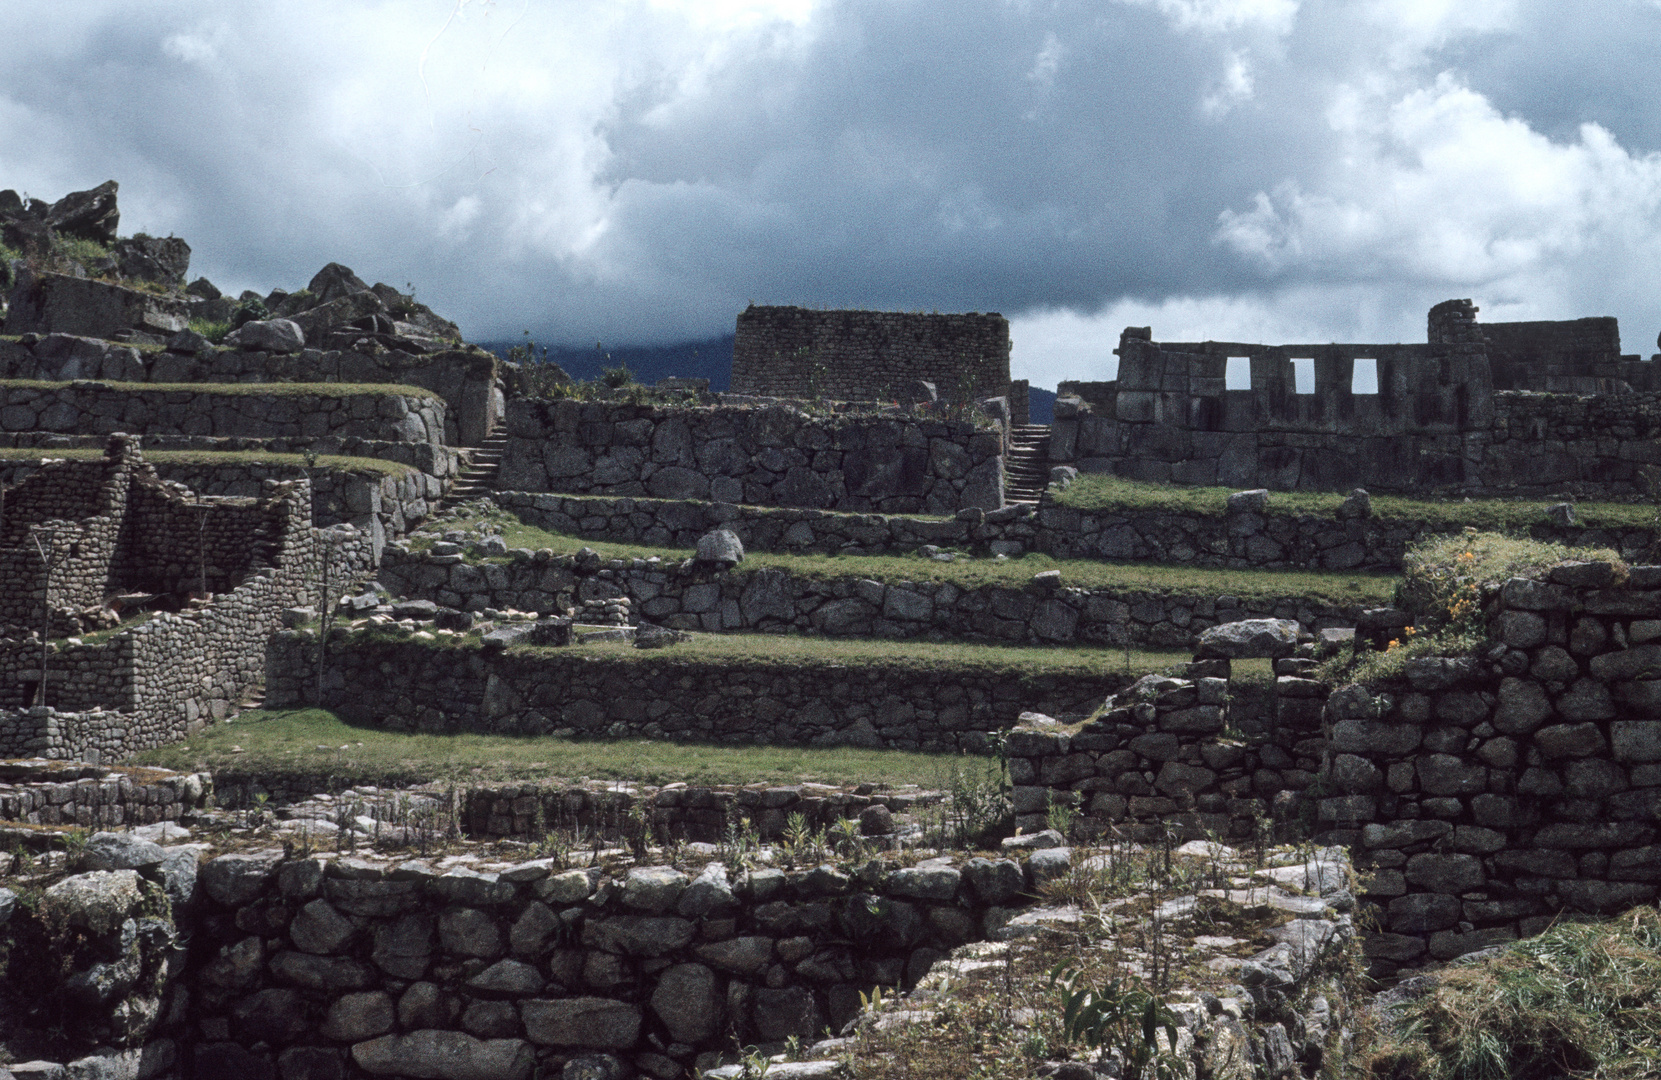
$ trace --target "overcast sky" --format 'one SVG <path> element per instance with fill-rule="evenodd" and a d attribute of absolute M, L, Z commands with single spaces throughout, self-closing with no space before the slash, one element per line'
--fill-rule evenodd
<path fill-rule="evenodd" d="M 227 290 L 298 288 L 331 259 L 415 293 L 478 340 L 534 334 L 548 343 L 662 343 L 727 334 L 745 303 L 1005 313 L 1012 319 L 1016 373 L 1040 385 L 1107 374 L 1120 328 L 1151 324 L 1156 340 L 1423 341 L 1426 308 L 1443 298 L 1473 297 L 1486 320 L 1618 315 L 1626 351 L 1650 355 L 1661 317 L 1661 3 L 1650 0 L 501 0 L 0 0 L 0 184 L 48 199 L 113 178 L 121 181 L 122 230 L 181 235 L 194 247 L 193 269 Z"/>

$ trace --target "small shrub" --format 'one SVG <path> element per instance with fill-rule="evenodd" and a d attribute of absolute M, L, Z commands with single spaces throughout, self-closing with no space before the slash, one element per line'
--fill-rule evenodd
<path fill-rule="evenodd" d="M 1167 1005 L 1134 977 L 1114 978 L 1099 987 L 1079 986 L 1080 972 L 1071 962 L 1065 961 L 1050 971 L 1051 982 L 1058 992 L 1063 1015 L 1062 1030 L 1065 1040 L 1080 1043 L 1102 1056 L 1111 1054 L 1117 1058 L 1124 1080 L 1165 1080 L 1186 1075 L 1185 1062 L 1174 1052 L 1177 1042 L 1177 1019 Z"/>
<path fill-rule="evenodd" d="M 620 363 L 615 366 L 603 368 L 600 381 L 606 386 L 613 389 L 619 389 L 630 386 L 635 385 L 634 376 L 625 363 Z"/>
<path fill-rule="evenodd" d="M 189 328 L 210 342 L 216 344 L 220 344 L 232 328 L 230 321 L 218 321 L 199 318 L 194 318 L 189 321 Z"/>
<path fill-rule="evenodd" d="M 1513 577 L 1538 577 L 1554 566 L 1570 560 L 1606 560 L 1616 565 L 1617 580 L 1624 578 L 1626 566 L 1613 550 L 1577 548 L 1467 529 L 1461 534 L 1424 539 L 1409 549 L 1403 559 L 1404 577 L 1396 589 L 1395 604 L 1417 616 L 1422 628 L 1409 627 L 1381 653 L 1357 643 L 1323 665 L 1318 676 L 1330 682 L 1369 682 L 1399 673 L 1410 658 L 1435 655 L 1456 656 L 1475 652 L 1489 637 L 1484 607 L 1492 591 Z"/>

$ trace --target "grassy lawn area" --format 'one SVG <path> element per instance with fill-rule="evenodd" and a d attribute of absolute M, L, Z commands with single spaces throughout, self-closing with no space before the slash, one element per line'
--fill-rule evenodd
<path fill-rule="evenodd" d="M 967 589 L 990 585 L 1017 588 L 1028 584 L 1035 573 L 1060 569 L 1062 587 L 1122 589 L 1205 597 L 1232 595 L 1243 598 L 1300 598 L 1329 603 L 1377 606 L 1389 603 L 1399 578 L 1393 575 L 1352 572 L 1292 570 L 1237 570 L 1058 558 L 1035 552 L 1014 560 L 961 556 L 953 562 L 940 562 L 914 554 L 886 556 L 803 554 L 757 552 L 745 555 L 744 569 L 777 568 L 811 579 L 865 578 L 886 583 L 902 581 L 948 583 Z M 445 530 L 472 526 L 485 517 L 499 527 L 507 546 L 570 553 L 586 546 L 609 558 L 660 558 L 677 560 L 691 557 L 691 550 L 596 540 L 553 532 L 523 523 L 510 513 L 500 513 L 432 523 L 432 533 L 411 535 L 412 544 L 418 551 Z"/>
<path fill-rule="evenodd" d="M 561 656 L 575 653 L 591 659 L 647 664 L 677 661 L 763 666 L 843 665 L 865 667 L 925 668 L 929 670 L 998 671 L 1012 674 L 1096 674 L 1125 671 L 1140 674 L 1190 662 L 1191 654 L 1185 650 L 1168 651 L 1130 650 L 1128 667 L 1124 648 L 1009 646 L 922 641 L 782 635 L 698 633 L 689 641 L 663 649 L 637 649 L 624 642 L 596 642 L 543 650 Z"/>
<path fill-rule="evenodd" d="M 145 449 L 144 458 L 151 463 L 207 467 L 226 465 L 262 465 L 304 467 L 307 461 L 302 454 L 285 454 L 254 451 L 178 451 Z M 316 466 L 323 469 L 379 473 L 388 476 L 400 476 L 413 471 L 413 467 L 396 462 L 378 459 L 337 455 L 318 455 Z M 46 448 L 0 448 L 0 461 L 37 461 L 43 459 L 93 460 L 103 457 L 103 449 L 87 447 L 66 449 Z"/>
<path fill-rule="evenodd" d="M 1223 516 L 1227 497 L 1235 489 L 1220 487 L 1180 487 L 1136 482 L 1109 475 L 1083 474 L 1055 498 L 1058 506 L 1085 511 L 1161 510 L 1177 513 Z M 1455 529 L 1470 526 L 1486 531 L 1512 531 L 1547 522 L 1545 509 L 1559 500 L 1450 499 L 1438 500 L 1374 494 L 1371 499 L 1373 514 L 1381 518 L 1420 521 L 1437 528 Z M 1577 502 L 1576 518 L 1587 527 L 1630 527 L 1656 524 L 1657 508 L 1649 503 Z M 1270 492 L 1269 512 L 1332 517 L 1345 496 L 1339 493 L 1295 492 Z"/>
<path fill-rule="evenodd" d="M 447 780 L 463 783 L 582 778 L 662 784 L 681 781 L 708 784 L 866 783 L 932 786 L 946 782 L 956 755 L 851 748 L 773 747 L 688 744 L 639 739 L 585 741 L 551 737 L 409 734 L 352 725 L 323 709 L 290 711 L 251 711 L 182 742 L 141 753 L 131 763 L 185 770 L 231 770 L 272 775 L 321 774 L 381 783 Z"/>

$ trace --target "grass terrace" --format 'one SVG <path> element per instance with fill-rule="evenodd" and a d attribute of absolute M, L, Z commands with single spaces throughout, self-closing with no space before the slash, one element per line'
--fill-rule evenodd
<path fill-rule="evenodd" d="M 145 460 L 153 464 L 203 467 L 257 465 L 303 468 L 308 464 L 305 455 L 246 451 L 176 451 L 146 449 L 144 453 Z M 402 476 L 414 471 L 412 466 L 380 459 L 334 455 L 318 455 L 314 467 L 326 470 L 370 472 L 386 476 Z M 0 448 L 0 461 L 39 461 L 48 459 L 93 460 L 103 458 L 104 450 L 89 447 L 65 449 L 19 448 Z"/>
<path fill-rule="evenodd" d="M 660 785 L 675 782 L 703 784 L 797 783 L 935 785 L 949 772 L 956 755 L 844 748 L 711 745 L 643 739 L 581 740 L 544 736 L 397 733 L 348 723 L 325 709 L 250 711 L 182 742 L 147 751 L 134 758 L 132 763 L 182 770 L 230 770 L 269 776 L 326 774 L 349 783 L 406 784 L 448 780 L 475 783 L 552 779 L 597 779 Z"/>
<path fill-rule="evenodd" d="M 1390 602 L 1399 579 L 1394 575 L 1353 572 L 1219 569 L 1057 558 L 1034 552 L 1017 559 L 973 558 L 963 555 L 948 563 L 914 555 L 841 555 L 747 552 L 744 569 L 778 568 L 809 579 L 828 580 L 855 577 L 890 583 L 902 581 L 952 584 L 968 590 L 982 586 L 1022 587 L 1037 573 L 1059 568 L 1063 587 L 1135 590 L 1187 596 L 1285 599 L 1291 597 L 1329 603 L 1379 606 Z M 476 525 L 484 519 L 497 526 L 509 548 L 548 549 L 566 555 L 587 546 L 608 559 L 691 558 L 692 550 L 595 540 L 546 530 L 526 523 L 507 513 L 495 512 L 459 520 L 445 519 L 431 526 L 436 532 Z M 437 536 L 416 534 L 411 537 L 413 549 L 424 550 Z M 505 557 L 477 561 L 507 561 Z"/>
<path fill-rule="evenodd" d="M 1056 506 L 1087 512 L 1154 511 L 1223 517 L 1228 495 L 1239 489 L 1220 487 L 1182 487 L 1137 482 L 1102 474 L 1085 474 L 1054 497 Z M 1451 530 L 1472 527 L 1485 531 L 1515 531 L 1547 522 L 1546 508 L 1562 500 L 1486 499 L 1425 499 L 1388 495 L 1372 495 L 1371 504 L 1374 517 L 1421 522 L 1433 528 Z M 1580 502 L 1575 505 L 1577 520 L 1586 527 L 1641 527 L 1657 525 L 1658 509 L 1653 503 Z M 1342 493 L 1276 491 L 1269 494 L 1269 510 L 1278 514 L 1332 517 L 1345 497 Z"/>

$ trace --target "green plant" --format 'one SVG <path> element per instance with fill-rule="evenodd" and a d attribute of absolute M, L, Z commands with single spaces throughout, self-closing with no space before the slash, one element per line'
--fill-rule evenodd
<path fill-rule="evenodd" d="M 1427 992 L 1392 1009 L 1388 1031 L 1367 1060 L 1368 1075 L 1383 1080 L 1543 1080 L 1548 1077 L 1637 1077 L 1654 1075 L 1661 1051 L 1661 916 L 1654 907 L 1640 907 L 1606 922 L 1563 923 L 1484 960 L 1447 968 Z"/>
<path fill-rule="evenodd" d="M 1046 827 L 1058 833 L 1064 838 L 1071 838 L 1072 829 L 1078 815 L 1075 803 L 1077 797 L 1075 793 L 1068 793 L 1058 798 L 1055 789 L 1048 789 L 1046 793 Z"/>
<path fill-rule="evenodd" d="M 1062 1010 L 1062 1034 L 1066 1041 L 1080 1043 L 1103 1057 L 1110 1054 L 1118 1060 L 1123 1080 L 1164 1080 L 1185 1075 L 1184 1064 L 1175 1052 L 1177 1042 L 1176 1017 L 1169 1007 L 1134 977 L 1113 978 L 1100 987 L 1080 986 L 1081 972 L 1071 961 L 1063 961 L 1050 971 L 1051 986 L 1057 990 Z"/>
<path fill-rule="evenodd" d="M 59 838 L 63 844 L 69 866 L 72 869 L 78 866 L 83 858 L 90 839 L 90 834 L 86 829 L 77 827 L 69 829 L 59 834 Z"/>
<path fill-rule="evenodd" d="M 600 381 L 606 386 L 613 389 L 618 389 L 634 385 L 635 381 L 632 373 L 624 363 L 619 363 L 616 367 L 603 367 Z"/>
<path fill-rule="evenodd" d="M 16 283 L 12 263 L 23 258 L 22 253 L 0 242 L 0 290 L 10 290 Z"/>
<path fill-rule="evenodd" d="M 190 329 L 213 344 L 220 344 L 232 328 L 230 321 L 226 320 L 218 321 L 201 318 L 192 318 L 189 322 Z"/>
<path fill-rule="evenodd" d="M 950 796 L 942 808 L 941 833 L 933 839 L 956 847 L 978 844 L 1010 829 L 1013 817 L 1012 789 L 1002 737 L 994 739 L 991 755 L 982 756 L 962 754 L 952 762 L 944 786 Z"/>

